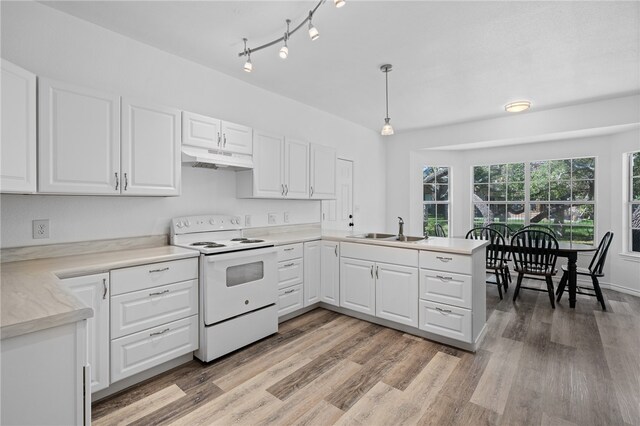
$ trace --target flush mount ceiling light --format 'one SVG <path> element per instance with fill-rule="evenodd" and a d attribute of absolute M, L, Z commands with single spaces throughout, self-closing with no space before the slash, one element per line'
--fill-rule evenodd
<path fill-rule="evenodd" d="M 289 27 L 291 20 L 287 19 L 287 31 L 282 37 L 260 46 L 253 48 L 247 48 L 247 39 L 243 37 L 244 45 L 244 50 L 237 55 L 240 57 L 247 57 L 244 67 L 244 71 L 251 72 L 253 69 L 251 59 L 251 53 L 255 52 L 279 43 L 283 41 L 283 46 L 280 48 L 279 53 L 280 58 L 287 59 L 289 51 L 288 46 L 288 41 L 292 35 L 308 22 L 308 30 L 309 36 L 313 41 L 319 39 L 319 32 L 312 23 L 313 16 L 319 7 L 327 1 L 325 0 L 320 0 L 314 8 L 310 10 L 308 16 L 290 32 Z M 345 0 L 333 0 L 335 7 L 340 8 L 344 6 L 346 2 Z"/>
<path fill-rule="evenodd" d="M 385 73 L 385 96 L 386 112 L 385 123 L 381 130 L 381 135 L 385 136 L 394 135 L 394 130 L 390 123 L 390 120 L 388 110 L 388 74 L 392 69 L 392 64 L 385 64 L 380 67 L 380 70 Z"/>
<path fill-rule="evenodd" d="M 524 100 L 520 101 L 512 102 L 510 103 L 505 105 L 505 111 L 513 113 L 520 112 L 524 111 L 530 108 L 531 104 L 531 102 L 529 101 Z"/>

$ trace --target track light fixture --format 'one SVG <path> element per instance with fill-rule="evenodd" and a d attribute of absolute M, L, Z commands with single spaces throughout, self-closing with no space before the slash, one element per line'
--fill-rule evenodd
<path fill-rule="evenodd" d="M 247 39 L 243 37 L 244 45 L 244 50 L 237 55 L 240 57 L 246 56 L 247 58 L 243 69 L 247 72 L 251 72 L 253 68 L 251 61 L 251 53 L 255 52 L 279 43 L 283 41 L 283 44 L 279 51 L 280 58 L 287 59 L 289 51 L 288 46 L 288 41 L 292 35 L 308 22 L 308 32 L 311 40 L 317 40 L 319 37 L 319 33 L 312 22 L 313 16 L 319 7 L 328 0 L 320 0 L 312 10 L 310 10 L 308 16 L 292 30 L 289 29 L 290 27 L 291 20 L 287 19 L 287 30 L 282 37 L 265 44 L 252 49 L 247 47 Z M 340 8 L 344 6 L 346 2 L 345 0 L 333 0 L 334 5 L 336 8 Z"/>
<path fill-rule="evenodd" d="M 380 67 L 380 70 L 385 73 L 385 90 L 386 108 L 386 112 L 385 123 L 381 131 L 381 135 L 385 136 L 394 135 L 394 130 L 390 123 L 390 120 L 388 110 L 388 74 L 392 69 L 392 64 L 385 64 Z"/>
<path fill-rule="evenodd" d="M 289 36 L 289 27 L 291 20 L 287 19 L 286 21 L 287 25 L 287 31 L 284 35 L 284 44 L 281 48 L 279 52 L 279 54 L 280 58 L 285 59 L 288 57 L 288 47 L 287 43 Z"/>

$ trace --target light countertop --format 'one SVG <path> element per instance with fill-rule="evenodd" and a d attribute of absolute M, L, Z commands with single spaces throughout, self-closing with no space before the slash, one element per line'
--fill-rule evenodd
<path fill-rule="evenodd" d="M 93 316 L 92 309 L 84 305 L 69 291 L 60 284 L 60 279 L 107 272 L 113 269 L 186 258 L 197 257 L 200 252 L 171 246 L 126 250 L 4 263 L 1 265 L 0 284 L 0 340 L 48 328 L 79 321 Z"/>

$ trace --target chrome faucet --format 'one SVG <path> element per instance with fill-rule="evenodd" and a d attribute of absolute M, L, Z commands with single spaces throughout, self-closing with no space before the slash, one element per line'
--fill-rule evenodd
<path fill-rule="evenodd" d="M 398 217 L 399 221 L 399 226 L 398 239 L 400 239 L 404 237 L 403 232 L 403 228 L 404 222 L 402 218 L 403 217 Z"/>

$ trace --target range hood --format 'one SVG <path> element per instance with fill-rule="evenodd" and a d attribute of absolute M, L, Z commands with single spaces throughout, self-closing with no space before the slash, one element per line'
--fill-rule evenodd
<path fill-rule="evenodd" d="M 182 163 L 190 164 L 194 167 L 231 170 L 246 170 L 253 169 L 253 163 L 252 156 L 248 155 L 231 153 L 222 151 L 208 150 L 205 148 L 201 148 L 189 146 L 182 146 Z"/>

